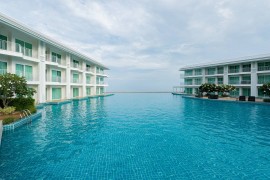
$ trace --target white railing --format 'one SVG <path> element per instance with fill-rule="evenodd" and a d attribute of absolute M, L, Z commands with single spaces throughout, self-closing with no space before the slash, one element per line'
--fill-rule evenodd
<path fill-rule="evenodd" d="M 86 69 L 84 69 L 88 72 L 90 72 L 94 73 L 94 70 L 90 67 L 86 67 Z"/>
<path fill-rule="evenodd" d="M 14 42 L 2 40 L 0 40 L 0 50 L 5 50 L 15 52 L 21 53 L 25 56 L 32 57 L 32 52 L 33 50 L 22 46 L 19 44 Z"/>
<path fill-rule="evenodd" d="M 53 59 L 52 55 L 48 53 L 46 53 L 46 61 L 50 62 L 59 63 L 57 64 L 65 66 L 66 65 L 64 61 L 61 59 L 57 58 Z"/>
<path fill-rule="evenodd" d="M 81 66 L 77 63 L 72 63 L 72 67 L 74 68 L 81 69 Z"/>

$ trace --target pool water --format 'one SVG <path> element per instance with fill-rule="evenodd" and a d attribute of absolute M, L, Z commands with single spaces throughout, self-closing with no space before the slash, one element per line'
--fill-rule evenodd
<path fill-rule="evenodd" d="M 42 111 L 43 117 L 12 132 L 4 132 L 0 151 L 0 179 L 60 179 L 64 178 L 71 179 L 270 179 L 270 106 L 189 99 L 169 94 L 117 94 L 113 96 L 102 98 L 96 98 L 62 105 L 46 106 Z"/>

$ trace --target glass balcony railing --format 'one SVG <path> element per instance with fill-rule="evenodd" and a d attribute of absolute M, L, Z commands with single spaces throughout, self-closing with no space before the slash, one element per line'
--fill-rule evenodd
<path fill-rule="evenodd" d="M 74 68 L 80 69 L 81 68 L 79 64 L 77 63 L 73 63 L 72 66 Z"/>
<path fill-rule="evenodd" d="M 233 80 L 229 81 L 229 84 L 240 84 L 240 81 L 238 80 Z"/>
<path fill-rule="evenodd" d="M 251 68 L 249 67 L 245 68 L 244 69 L 243 67 L 242 72 L 251 72 Z"/>
<path fill-rule="evenodd" d="M 258 71 L 265 71 L 270 70 L 270 66 L 258 66 Z"/>
<path fill-rule="evenodd" d="M 61 82 L 61 77 L 52 77 L 52 82 Z"/>
<path fill-rule="evenodd" d="M 3 74 L 7 73 L 7 69 L 0 69 L 0 74 Z"/>
<path fill-rule="evenodd" d="M 242 79 L 241 84 L 251 84 L 251 80 L 243 80 Z"/>
<path fill-rule="evenodd" d="M 223 81 L 218 81 L 218 84 L 223 84 Z"/>
<path fill-rule="evenodd" d="M 239 73 L 239 69 L 229 69 L 229 73 Z"/>
<path fill-rule="evenodd" d="M 74 79 L 73 78 L 72 83 L 80 83 L 80 80 L 78 79 Z"/>

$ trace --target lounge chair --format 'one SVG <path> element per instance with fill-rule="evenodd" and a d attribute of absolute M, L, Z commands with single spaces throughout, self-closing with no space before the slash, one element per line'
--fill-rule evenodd
<path fill-rule="evenodd" d="M 249 101 L 255 102 L 255 96 L 249 96 L 248 98 L 248 102 Z"/>
<path fill-rule="evenodd" d="M 246 97 L 244 96 L 239 96 L 239 101 L 246 101 Z"/>

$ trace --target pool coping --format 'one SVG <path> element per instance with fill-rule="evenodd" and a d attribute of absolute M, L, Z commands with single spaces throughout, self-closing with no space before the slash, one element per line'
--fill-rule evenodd
<path fill-rule="evenodd" d="M 182 98 L 186 98 L 191 99 L 200 100 L 211 101 L 220 102 L 235 103 L 249 104 L 258 105 L 262 105 L 269 106 L 270 104 L 270 103 L 263 102 L 259 102 L 245 101 L 238 101 L 234 100 L 236 101 L 231 100 L 217 99 L 210 99 L 200 98 L 192 96 L 182 96 Z"/>
<path fill-rule="evenodd" d="M 20 120 L 10 124 L 4 125 L 3 126 L 3 131 L 8 131 L 13 130 L 17 128 L 22 126 L 23 125 L 33 121 L 34 120 L 35 120 L 42 116 L 42 113 L 40 112 L 36 112 L 36 113 L 24 118 L 20 119 Z"/>
<path fill-rule="evenodd" d="M 2 137 L 3 127 L 2 120 L 0 120 L 0 147 L 1 145 L 1 141 Z"/>

